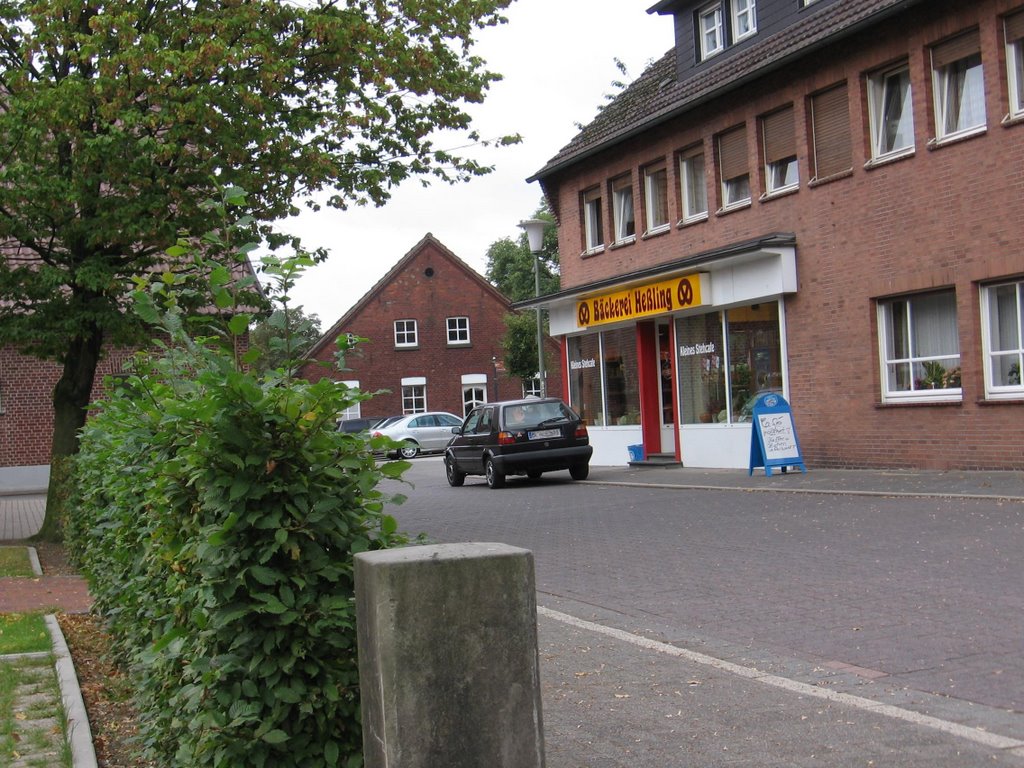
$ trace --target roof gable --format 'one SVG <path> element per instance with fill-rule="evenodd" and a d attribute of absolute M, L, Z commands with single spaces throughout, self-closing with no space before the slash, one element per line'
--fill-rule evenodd
<path fill-rule="evenodd" d="M 332 343 L 361 313 L 364 308 L 378 295 L 400 279 L 420 258 L 432 252 L 450 264 L 468 280 L 472 281 L 489 294 L 509 312 L 513 312 L 510 301 L 495 287 L 430 233 L 428 233 L 412 248 L 346 312 L 328 329 L 306 353 L 305 358 L 311 360 L 328 345 Z"/>

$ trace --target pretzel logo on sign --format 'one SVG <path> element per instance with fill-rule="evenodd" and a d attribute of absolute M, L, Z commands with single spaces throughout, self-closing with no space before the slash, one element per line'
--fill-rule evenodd
<path fill-rule="evenodd" d="M 680 307 L 688 306 L 693 303 L 694 295 L 693 286 L 688 278 L 684 278 L 679 281 L 677 288 L 677 299 Z"/>
<path fill-rule="evenodd" d="M 586 301 L 579 303 L 578 312 L 578 326 L 585 327 L 589 326 L 591 318 L 591 313 L 589 305 Z"/>

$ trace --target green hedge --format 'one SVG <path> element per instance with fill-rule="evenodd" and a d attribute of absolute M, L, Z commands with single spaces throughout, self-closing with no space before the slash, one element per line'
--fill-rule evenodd
<path fill-rule="evenodd" d="M 150 291 L 141 292 L 143 311 L 157 316 L 172 340 L 158 359 L 138 358 L 135 373 L 122 382 L 89 420 L 75 464 L 75 493 L 65 535 L 115 640 L 117 651 L 136 679 L 143 745 L 150 758 L 165 766 L 358 766 L 362 764 L 352 558 L 357 552 L 405 543 L 393 518 L 384 514 L 380 480 L 398 476 L 408 465 L 401 461 L 376 466 L 365 438 L 336 430 L 336 416 L 363 396 L 325 379 L 313 384 L 292 379 L 283 370 L 258 377 L 241 369 L 233 353 L 207 340 L 187 337 L 172 297 L 158 313 Z"/>

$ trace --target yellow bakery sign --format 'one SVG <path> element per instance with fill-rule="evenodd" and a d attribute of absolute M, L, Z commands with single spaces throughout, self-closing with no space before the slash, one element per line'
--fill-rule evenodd
<path fill-rule="evenodd" d="M 703 304 L 703 287 L 708 273 L 695 273 L 662 281 L 635 286 L 631 288 L 589 297 L 577 302 L 576 309 L 577 326 L 581 328 L 663 314 Z"/>

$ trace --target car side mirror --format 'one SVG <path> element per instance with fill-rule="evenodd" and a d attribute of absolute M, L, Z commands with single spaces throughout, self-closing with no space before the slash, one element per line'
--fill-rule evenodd
<path fill-rule="evenodd" d="M 455 435 L 461 435 L 462 433 L 462 427 L 460 426 L 454 426 L 456 427 L 452 427 L 452 434 Z"/>

